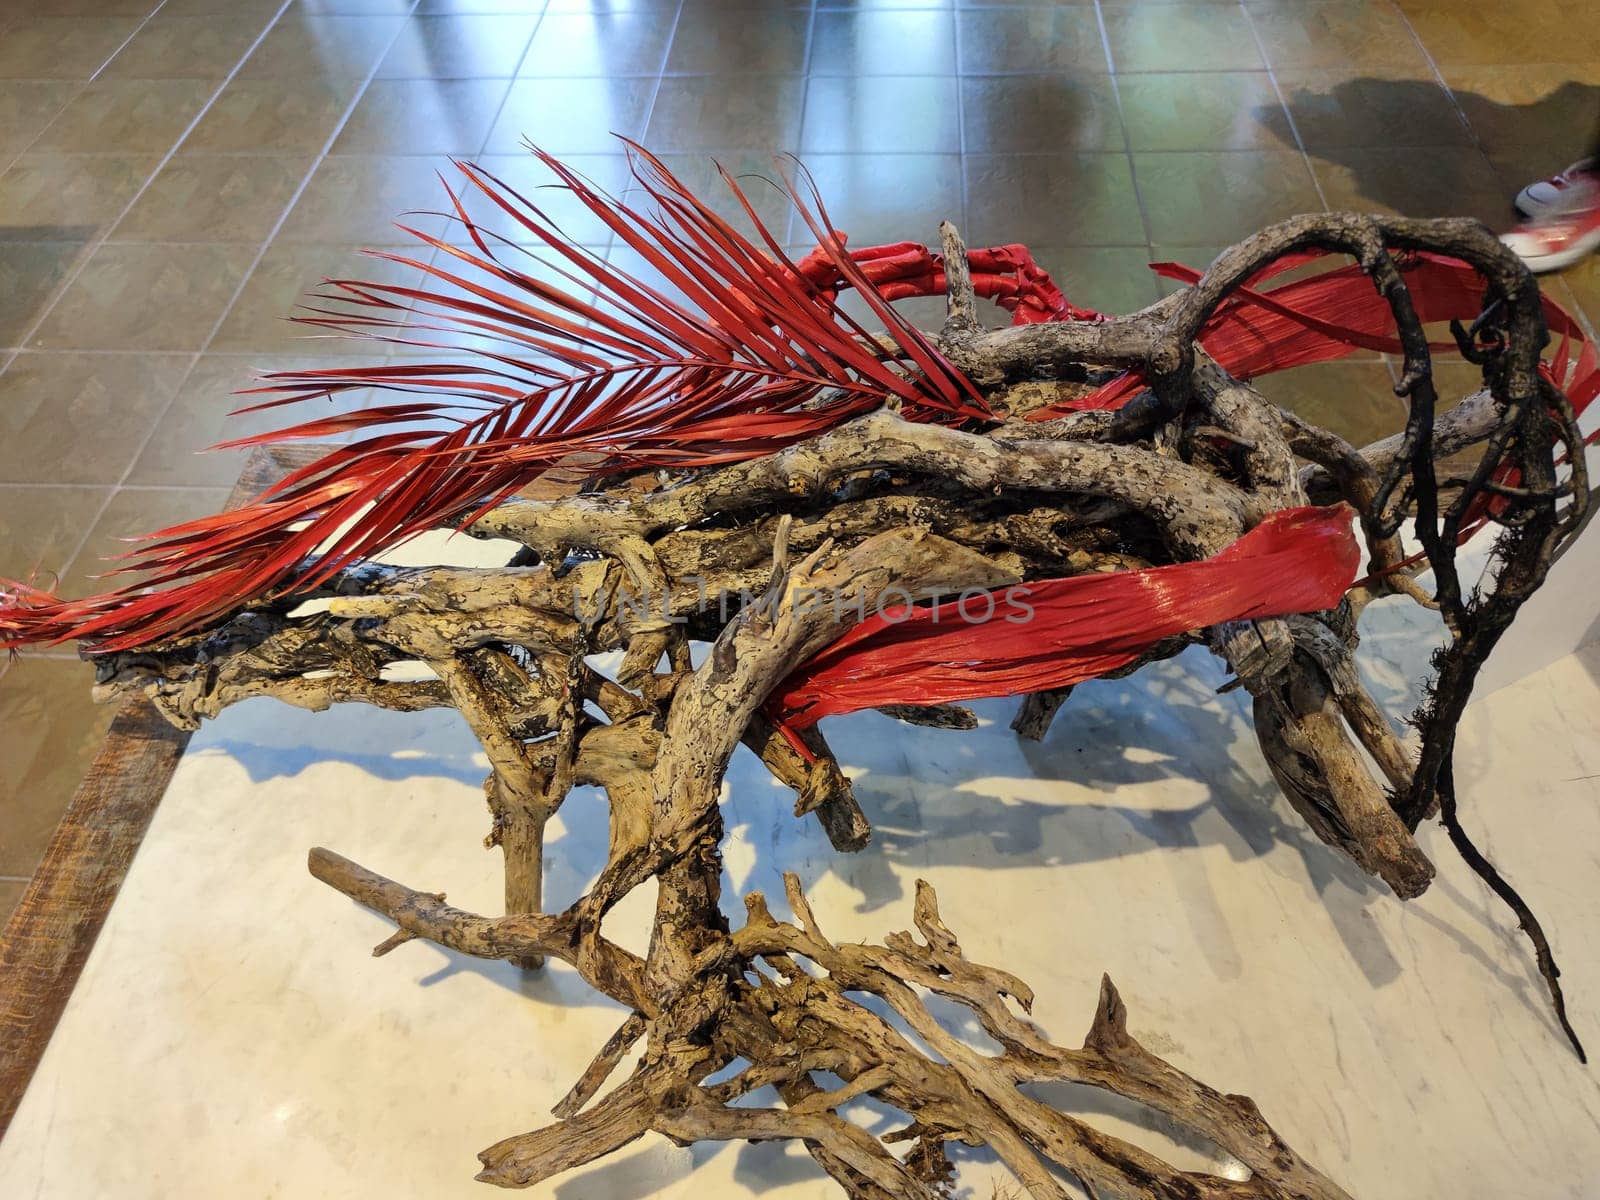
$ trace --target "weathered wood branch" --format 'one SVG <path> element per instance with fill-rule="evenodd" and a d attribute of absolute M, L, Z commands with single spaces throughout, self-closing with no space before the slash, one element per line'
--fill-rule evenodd
<path fill-rule="evenodd" d="M 746 897 L 747 924 L 731 936 L 730 956 L 740 978 L 729 989 L 724 1008 L 696 1050 L 670 1043 L 610 1093 L 584 1109 L 565 1104 L 560 1123 L 503 1141 L 483 1152 L 480 1179 L 510 1187 L 546 1180 L 653 1131 L 685 1144 L 701 1140 L 800 1140 L 852 1196 L 945 1196 L 941 1142 L 953 1140 L 991 1145 L 1029 1196 L 1066 1199 L 1050 1168 L 1065 1170 L 1096 1194 L 1191 1200 L 1348 1200 L 1346 1193 L 1293 1152 L 1248 1098 L 1218 1092 L 1150 1052 L 1127 1033 L 1125 1006 L 1109 979 L 1102 978 L 1095 1017 L 1081 1049 L 1057 1047 L 1024 1015 L 1034 1003 L 1030 988 L 1007 972 L 971 962 L 940 918 L 932 888 L 919 880 L 914 914 L 921 940 L 908 933 L 891 934 L 884 945 L 834 943 L 823 934 L 793 875 L 784 879 L 796 922 L 777 922 L 759 892 Z M 1058 1080 L 1096 1087 L 1149 1106 L 1233 1156 L 1250 1172 L 1245 1180 L 1176 1169 L 1150 1153 L 1030 1097 L 1025 1084 Z M 981 1053 L 944 1028 L 918 996 L 923 987 L 967 1007 L 1004 1049 L 999 1056 Z M 909 1124 L 878 1139 L 834 1114 L 859 1096 L 874 1096 L 906 1114 Z M 882 1016 L 853 997 L 879 996 L 933 1052 L 919 1050 Z M 781 1108 L 732 1107 L 730 1102 L 765 1084 L 777 1085 L 787 1104 Z M 600 1059 L 611 1064 L 616 1049 L 668 1017 L 625 1025 Z M 903 1161 L 890 1156 L 884 1142 L 917 1138 L 927 1150 Z M 706 1078 L 737 1057 L 748 1063 L 737 1076 L 712 1086 Z M 829 1071 L 845 1082 L 831 1091 L 819 1086 L 812 1074 Z"/>
<path fill-rule="evenodd" d="M 268 695 L 311 709 L 356 700 L 405 712 L 448 705 L 461 712 L 489 755 L 490 840 L 506 850 L 506 916 L 477 917 L 316 849 L 312 874 L 397 923 L 381 953 L 417 940 L 530 967 L 553 956 L 630 1012 L 556 1109 L 558 1123 L 484 1150 L 482 1180 L 522 1187 L 599 1158 L 650 1132 L 682 1141 L 796 1139 L 850 1195 L 870 1200 L 950 1194 L 946 1141 L 988 1145 L 1032 1197 L 1064 1197 L 1059 1169 L 1099 1196 L 1335 1200 L 1345 1194 L 1295 1154 L 1246 1099 L 1210 1089 L 1136 1043 L 1109 980 L 1084 1047 L 1058 1048 L 1025 1019 L 1032 993 L 1008 972 L 970 962 L 919 885 L 916 929 L 876 945 L 834 945 L 790 877 L 791 922 L 777 922 L 755 895 L 737 932 L 722 917 L 719 794 L 731 754 L 749 747 L 841 851 L 866 846 L 871 826 L 820 729 L 781 730 L 763 706 L 788 674 L 899 590 L 916 598 L 1070 575 L 1190 562 L 1215 554 L 1278 509 L 1345 500 L 1360 516 L 1373 575 L 1333 611 L 1194 629 L 1154 644 L 1118 675 L 1202 642 L 1227 661 L 1250 694 L 1262 753 L 1290 803 L 1319 837 L 1408 898 L 1425 889 L 1434 871 L 1412 834 L 1437 809 L 1463 856 L 1518 913 L 1570 1034 L 1548 942 L 1528 906 L 1468 840 L 1460 822 L 1451 763 L 1455 733 L 1479 667 L 1583 519 L 1589 490 L 1570 404 L 1537 373 L 1545 332 L 1533 282 L 1488 233 L 1474 224 L 1320 214 L 1282 223 L 1224 252 L 1198 283 L 1128 317 L 986 330 L 977 320 L 965 247 L 953 226 L 941 227 L 949 305 L 936 344 L 996 405 L 987 428 L 912 423 L 886 408 L 760 459 L 698 472 L 640 476 L 550 498 L 513 498 L 478 516 L 469 533 L 519 543 L 518 565 L 495 569 L 351 567 L 316 590 L 311 612 L 265 598 L 199 634 L 155 649 L 95 657 L 102 696 L 141 689 L 187 728 L 245 698 Z M 1274 405 L 1208 358 L 1196 341 L 1217 308 L 1277 258 L 1308 247 L 1353 255 L 1393 314 L 1403 353 L 1404 431 L 1362 449 Z M 1450 637 L 1409 741 L 1362 686 L 1353 657 L 1364 599 L 1391 589 L 1440 610 Z M 1414 249 L 1461 257 L 1487 279 L 1486 317 L 1459 337 L 1485 388 L 1443 413 L 1405 272 Z M 1047 1079 L 1089 1084 L 1150 1106 L 1245 1164 L 1248 1180 L 1185 1172 L 1030 1097 L 1024 1086 Z M 576 785 L 603 787 L 611 810 L 608 860 L 593 888 L 562 913 L 540 913 L 543 825 Z M 1120 410 L 1023 420 L 1107 369 L 1135 369 L 1149 388 Z M 622 897 L 653 878 L 658 886 L 651 945 L 642 959 L 601 936 L 601 919 Z M 1464 594 L 1454 566 L 1458 540 L 1477 520 L 1501 525 L 1491 586 Z M 920 997 L 924 988 L 967 1007 L 1004 1052 L 982 1055 L 939 1024 Z M 837 1115 L 846 1101 L 868 1094 L 908 1114 L 908 1126 L 880 1141 Z M 959 731 L 977 720 L 957 705 L 886 705 L 892 717 Z M 1027 696 L 1013 728 L 1042 738 L 1071 689 Z M 1480 447 L 1479 457 L 1441 484 L 1435 462 Z M 755 1109 L 731 1103 L 770 1083 L 784 1106 Z M 851 996 L 879 997 L 921 1044 Z M 1424 548 L 1421 560 L 1405 558 L 1399 533 L 1408 518 Z M 641 1063 L 604 1096 L 605 1080 L 637 1047 Z M 593 656 L 620 650 L 623 664 L 608 677 Z M 728 1079 L 706 1082 L 738 1058 L 748 1066 Z M 1559 450 L 1577 458 L 1558 478 Z M 1410 576 L 1432 573 L 1432 596 Z M 903 1159 L 884 1143 L 911 1140 Z"/>

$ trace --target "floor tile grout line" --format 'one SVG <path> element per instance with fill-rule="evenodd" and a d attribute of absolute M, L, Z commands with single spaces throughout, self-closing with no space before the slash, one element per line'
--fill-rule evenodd
<path fill-rule="evenodd" d="M 811 71 L 815 46 L 818 5 L 813 2 L 808 7 L 806 40 L 802 56 L 800 78 L 801 82 L 800 101 L 794 133 L 795 144 L 789 152 L 800 162 L 804 162 L 803 148 L 805 143 L 806 115 L 809 106 Z M 796 222 L 804 223 L 792 201 L 786 212 L 782 244 L 786 246 L 795 246 L 794 238 L 800 232 L 796 230 Z"/>
<path fill-rule="evenodd" d="M 136 468 L 199 362 L 203 358 L 262 258 L 327 155 L 327 150 L 342 132 L 365 93 L 382 60 L 394 46 L 406 24 L 403 20 L 382 53 L 377 56 L 322 148 L 312 159 L 312 163 L 244 272 L 226 303 L 220 306 L 218 316 L 204 340 L 192 355 L 171 396 L 153 420 L 122 473 L 96 514 L 86 525 L 84 535 L 62 569 L 63 576 L 78 566 L 94 530 L 118 495 L 125 490 L 143 490 L 130 487 L 125 482 Z M 267 26 L 251 45 L 207 104 L 177 139 L 161 164 L 166 164 L 221 92 L 292 5 L 293 0 L 286 0 Z M 137 194 L 117 220 L 121 220 L 138 200 Z M 405 17 L 412 15 L 420 0 L 412 0 Z M 25 339 L 31 341 L 38 328 Z"/>
<path fill-rule="evenodd" d="M 681 26 L 681 19 L 687 0 L 678 0 L 672 14 L 648 100 L 645 105 L 638 129 L 639 141 L 648 147 L 649 131 L 672 50 Z M 615 230 L 607 230 L 607 241 L 602 260 L 609 264 L 613 251 L 617 248 L 618 238 Z M 631 176 L 625 175 L 620 185 L 625 193 L 628 189 Z"/>
<path fill-rule="evenodd" d="M 184 141 L 192 132 L 292 4 L 294 0 L 284 0 L 197 113 L 177 136 L 151 174 L 117 215 L 86 250 L 32 325 L 19 340 L 18 354 L 31 343 L 73 283 L 78 279 L 96 251 L 105 244 L 107 236 L 132 210 L 157 176 L 173 158 Z M 134 469 L 200 358 L 202 351 L 195 351 L 160 413 L 155 416 L 149 429 L 129 460 L 124 470 L 92 517 L 85 523 L 83 532 L 70 554 L 64 557 L 61 575 L 68 574 L 83 556 L 94 530 L 106 514 L 125 481 Z M 17 355 L 13 355 L 4 368 L 8 370 Z"/>
<path fill-rule="evenodd" d="M 382 62 L 393 49 L 420 0 L 412 0 L 395 32 L 373 62 L 319 152 L 311 156 L 310 165 L 246 268 L 228 299 L 219 309 L 218 315 L 206 337 L 197 350 L 172 395 L 156 417 L 102 509 L 108 508 L 117 495 L 124 491 L 139 490 L 126 483 L 137 467 L 200 361 L 204 358 L 256 269 L 328 155 L 328 150 L 342 133 L 366 93 Z M 84 547 L 80 546 L 64 570 L 71 570 L 82 555 Z M 275 26 L 288 7 L 287 3 L 278 13 L 269 27 Z"/>
<path fill-rule="evenodd" d="M 166 0 L 161 1 L 142 19 L 129 34 L 89 77 L 88 82 L 92 84 L 109 65 L 133 40 L 145 27 L 165 6 Z"/>
<path fill-rule="evenodd" d="M 548 1 L 540 9 L 528 38 L 509 77 L 508 87 L 495 108 L 474 153 L 461 157 L 476 164 L 488 155 L 488 146 L 510 101 L 512 91 L 524 77 L 522 72 L 545 21 L 551 15 Z M 385 354 L 384 362 L 393 362 L 400 358 L 410 358 L 415 356 L 400 354 L 400 346 L 391 346 Z M 449 242 L 457 216 L 449 215 L 441 239 Z M 448 252 L 437 247 L 429 259 L 430 266 Z M 442 157 L 437 155 L 420 155 L 417 157 L 436 158 Z M 417 18 L 415 8 L 407 21 Z M 454 159 L 455 155 L 441 156 Z M 330 155 L 324 157 L 351 157 Z"/>
<path fill-rule="evenodd" d="M 117 47 L 78 88 L 68 100 L 33 137 L 23 148 L 16 152 L 5 168 L 6 171 L 23 157 L 33 151 L 34 147 L 70 104 L 76 102 L 100 76 L 109 65 L 165 6 L 166 0 L 161 1 L 152 9 Z M 154 177 L 153 173 L 141 186 L 141 191 Z M 164 161 L 157 164 L 155 171 L 158 172 L 165 165 Z M 255 49 L 255 42 L 245 53 L 245 57 Z M 206 102 L 207 109 L 215 98 L 215 94 Z M 277 16 L 268 23 L 267 29 L 276 22 Z M 184 137 L 189 131 L 186 127 Z M 104 152 L 109 154 L 122 152 Z M 293 1 L 286 0 L 286 4 Z"/>
<path fill-rule="evenodd" d="M 484 134 L 475 152 L 474 159 L 480 159 L 487 155 L 487 148 L 495 129 L 503 115 L 517 82 L 522 78 L 522 70 L 526 63 L 535 42 L 549 14 L 549 6 L 548 1 L 541 9 L 530 33 L 528 41 L 523 48 L 510 78 L 510 83 L 496 108 L 493 116 L 486 125 Z"/>
<path fill-rule="evenodd" d="M 1239 0 L 1239 7 L 1255 42 L 1280 107 L 1284 114 L 1323 211 L 1330 211 L 1328 200 L 1320 178 L 1311 161 L 1311 157 L 1278 78 L 1265 42 L 1246 3 Z"/>
<path fill-rule="evenodd" d="M 959 228 L 964 238 L 970 235 L 969 223 L 970 207 L 968 158 L 969 154 L 965 113 L 966 103 L 963 83 L 964 77 L 961 73 L 963 44 L 960 15 L 956 9 L 950 9 L 950 15 L 955 74 L 956 113 L 959 154 L 959 189 L 960 219 Z"/>
<path fill-rule="evenodd" d="M 1260 154 L 1299 153 L 1298 146 L 1141 148 L 1139 154 Z M 1069 148 L 978 150 L 970 152 L 981 157 L 1043 157 L 1117 155 L 1119 149 Z M 808 157 L 835 157 L 914 158 L 957 153 L 950 149 L 824 150 L 812 152 Z M 451 157 L 446 153 L 340 153 L 321 156 L 330 160 L 389 159 L 436 160 Z M 1396 143 L 1391 140 L 1355 144 L 1342 148 L 1351 149 L 1399 147 L 1407 149 L 1438 148 L 1442 149 L 1461 148 L 1461 142 L 1436 140 Z M 185 151 L 185 160 L 207 158 L 254 158 L 302 159 L 311 153 L 258 155 Z M 207 245 L 214 244 L 254 244 L 254 240 L 153 239 L 138 239 L 153 244 Z M 700 150 L 666 150 L 667 154 L 727 154 L 750 150 L 749 145 L 727 144 Z M 620 157 L 621 151 L 588 151 L 561 154 L 562 159 Z M 60 157 L 85 158 L 140 157 L 110 153 L 74 153 Z M 946 75 L 874 77 L 886 80 L 953 78 Z M 72 241 L 64 238 L 36 238 L 15 240 L 46 244 Z M 487 157 L 512 157 L 510 151 L 485 151 Z M 321 244 L 345 244 L 335 240 L 321 240 Z M 311 238 L 303 244 L 318 244 Z"/>
<path fill-rule="evenodd" d="M 668 63 L 682 24 L 681 19 L 687 0 L 679 0 L 674 9 L 668 34 L 664 41 L 658 67 L 653 76 L 653 84 L 638 128 L 641 141 L 648 137 L 650 123 L 653 117 L 661 89 L 662 80 L 666 77 L 666 67 Z"/>
<path fill-rule="evenodd" d="M 175 138 L 172 144 L 160 158 L 150 175 L 115 216 L 102 227 L 104 231 L 87 243 L 81 257 L 33 322 L 19 340 L 19 348 L 28 347 L 66 292 L 81 274 L 88 261 L 105 243 L 108 236 L 139 202 L 154 180 L 176 155 L 179 147 L 205 117 L 221 94 L 234 79 L 244 64 L 265 39 L 294 0 L 284 0 L 277 12 L 247 48 L 232 69 L 217 84 L 211 95 Z M 30 144 L 30 148 L 51 128 L 48 124 Z M 59 112 L 51 123 L 60 118 Z"/>
<path fill-rule="evenodd" d="M 1395 0 L 1390 0 L 1390 6 L 1407 29 L 1438 85 L 1443 91 L 1452 109 L 1467 132 L 1468 136 L 1483 162 L 1497 179 L 1501 178 L 1499 170 L 1494 164 L 1476 129 L 1456 98 L 1454 90 L 1443 75 L 1442 69 L 1405 11 Z"/>
<path fill-rule="evenodd" d="M 665 73 L 665 68 L 678 32 L 685 0 L 679 0 L 672 12 L 658 62 L 658 69 L 650 76 L 624 74 L 589 77 L 611 79 L 634 78 L 650 78 L 652 82 L 649 96 L 644 107 L 638 128 L 638 140 L 648 148 L 648 131 Z M 599 261 L 610 264 L 612 254 L 619 243 L 615 231 L 607 228 L 603 249 L 598 243 L 592 248 L 600 250 Z M 630 190 L 631 176 L 626 171 L 619 185 L 622 195 Z M 618 152 L 626 163 L 626 146 Z M 484 146 L 487 153 L 488 138 Z M 547 3 L 545 13 L 550 12 Z M 651 10 L 640 10 L 647 14 Z"/>
<path fill-rule="evenodd" d="M 489 156 L 489 145 L 510 101 L 511 93 L 517 83 L 525 78 L 523 71 L 545 19 L 552 14 L 548 1 L 541 9 L 528 42 L 523 49 L 511 78 L 511 83 L 486 128 L 484 135 L 472 160 L 479 161 Z M 615 236 L 608 230 L 604 244 L 584 245 L 585 250 L 600 250 L 599 261 L 608 261 L 611 247 L 615 244 Z M 633 75 L 623 74 L 590 76 L 548 77 L 544 78 L 593 78 L 612 79 L 635 78 L 652 79 L 659 87 L 660 71 L 652 75 Z M 396 346 L 386 354 L 385 362 L 395 362 L 410 359 L 415 361 L 419 356 L 402 353 L 402 347 Z M 679 6 L 675 11 L 662 54 L 662 63 L 669 52 L 678 14 L 683 0 L 679 0 Z M 444 248 L 437 248 L 430 260 L 430 265 L 449 253 Z M 543 248 L 544 243 L 517 243 L 519 248 L 528 249 Z M 442 239 L 449 241 L 450 226 L 448 222 Z M 461 353 L 472 354 L 471 347 L 461 349 Z M 643 121 L 648 122 L 648 109 Z M 532 155 L 523 154 L 526 159 Z"/>
<path fill-rule="evenodd" d="M 0 177 L 8 172 L 20 162 L 22 158 L 29 154 L 47 130 L 55 123 L 71 104 L 75 103 L 87 90 L 90 80 L 64 82 L 76 82 L 76 88 L 66 100 L 51 115 L 28 142 L 11 154 L 0 171 Z M 0 374 L 6 372 L 21 350 L 21 346 L 0 352 Z M 153 175 L 141 184 L 141 188 L 148 185 Z M 26 333 L 21 340 L 25 344 L 28 334 Z M 64 290 L 66 282 L 60 286 Z M 51 82 L 48 80 L 40 80 L 40 82 Z M 13 23 L 8 21 L 7 27 Z"/>
<path fill-rule="evenodd" d="M 1109 40 L 1109 32 L 1100 0 L 1095 0 L 1094 9 L 1101 36 L 1103 49 L 1106 56 L 1113 100 L 1117 110 L 1118 124 L 1123 139 L 1123 153 L 1130 175 L 1130 181 L 1145 237 L 1145 254 L 1148 262 L 1155 258 L 1153 227 L 1139 182 L 1137 165 L 1132 148 L 1132 140 L 1124 114 L 1114 55 Z M 1157 282 L 1153 287 L 1159 300 L 1160 286 Z"/>
<path fill-rule="evenodd" d="M 58 81 L 77 84 L 72 94 L 51 115 L 29 141 L 12 153 L 0 173 L 10 169 L 23 157 L 31 152 L 44 133 L 72 103 L 82 96 L 88 87 L 89 80 L 75 81 Z M 0 81 L 5 83 L 28 82 L 58 82 L 47 79 L 30 79 Z"/>

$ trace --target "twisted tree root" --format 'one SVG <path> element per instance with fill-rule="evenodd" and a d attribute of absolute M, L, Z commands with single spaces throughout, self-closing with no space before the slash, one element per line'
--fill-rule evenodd
<path fill-rule="evenodd" d="M 733 980 L 726 1005 L 702 1047 L 668 1046 L 597 1102 L 599 1085 L 631 1048 L 661 1025 L 674 1026 L 673 1005 L 694 1005 L 693 993 L 668 994 L 659 1005 L 627 1019 L 558 1108 L 559 1123 L 505 1140 L 483 1151 L 480 1179 L 505 1186 L 529 1186 L 604 1155 L 653 1130 L 677 1141 L 798 1139 L 853 1194 L 905 1197 L 944 1195 L 927 1161 L 943 1162 L 942 1142 L 952 1140 L 993 1145 L 1033 1197 L 1066 1197 L 1044 1164 L 1065 1168 L 1095 1192 L 1156 1197 L 1348 1200 L 1347 1194 L 1294 1153 L 1247 1098 L 1219 1093 L 1148 1051 L 1127 1032 L 1126 1010 L 1110 979 L 1103 976 L 1096 1015 L 1081 1050 L 1054 1046 L 1024 1016 L 1034 1004 L 1031 988 L 1007 972 L 971 962 L 941 919 L 932 887 L 917 881 L 914 922 L 922 938 L 892 933 L 883 945 L 833 943 L 822 933 L 792 873 L 784 879 L 795 923 L 776 921 L 759 892 L 745 897 L 748 920 L 722 950 L 715 968 Z M 312 873 L 346 895 L 396 921 L 402 933 L 480 956 L 512 958 L 547 954 L 574 962 L 570 930 L 556 919 L 480 918 L 382 878 L 326 850 L 311 852 Z M 1048 1081 L 1086 1084 L 1148 1105 L 1233 1156 L 1252 1172 L 1246 1181 L 1175 1169 L 1149 1153 L 1028 1097 L 1021 1085 Z M 981 1054 L 943 1029 L 919 999 L 919 988 L 937 993 L 969 1009 L 1004 1050 L 998 1057 Z M 645 964 L 607 943 L 606 969 L 585 978 L 626 1005 L 638 1003 Z M 836 1115 L 840 1106 L 868 1094 L 906 1113 L 909 1123 L 877 1140 Z M 931 1058 L 850 993 L 879 996 L 939 1057 Z M 731 1102 L 768 1083 L 799 1097 L 783 1109 L 730 1108 Z M 923 1143 L 922 1159 L 896 1160 L 883 1144 L 913 1138 Z M 737 1057 L 749 1063 L 736 1076 L 714 1085 L 703 1082 Z M 818 1070 L 836 1074 L 845 1084 L 829 1092 L 815 1084 Z M 802 958 L 824 973 L 802 970 Z"/>
<path fill-rule="evenodd" d="M 1151 647 L 1129 670 L 1204 641 L 1251 694 L 1263 753 L 1291 803 L 1320 838 L 1408 897 L 1425 889 L 1434 871 L 1412 834 L 1438 804 L 1457 850 L 1520 916 L 1573 1045 L 1548 941 L 1525 904 L 1461 833 L 1451 768 L 1455 731 L 1481 664 L 1583 518 L 1589 492 L 1579 456 L 1558 482 L 1555 451 L 1580 446 L 1569 404 L 1536 373 L 1545 335 L 1535 287 L 1517 262 L 1480 226 L 1321 214 L 1280 224 L 1223 253 L 1197 284 L 1129 317 L 985 330 L 976 322 L 960 234 L 942 228 L 950 306 L 939 347 L 1013 418 L 1107 367 L 1138 369 L 1150 388 L 1120 411 L 962 429 L 910 423 L 881 410 L 762 459 L 676 477 L 637 478 L 551 499 L 515 498 L 478 517 L 471 533 L 519 542 L 517 565 L 495 570 L 352 568 L 326 583 L 310 615 L 265 599 L 200 634 L 152 650 L 96 656 L 102 695 L 141 689 L 185 726 L 258 694 L 313 708 L 352 699 L 400 710 L 457 707 L 489 753 L 491 836 L 507 854 L 507 917 L 479 917 L 314 850 L 313 874 L 397 922 L 385 951 L 414 938 L 530 966 L 553 956 L 631 1012 L 557 1108 L 558 1123 L 485 1150 L 481 1179 L 518 1187 L 592 1160 L 651 1130 L 679 1140 L 796 1138 L 853 1197 L 947 1195 L 949 1139 L 991 1146 L 1031 1196 L 1062 1196 L 1051 1168 L 1068 1170 L 1094 1192 L 1171 1197 L 1340 1198 L 1344 1193 L 1291 1152 L 1249 1101 L 1210 1090 L 1137 1045 L 1109 982 L 1083 1049 L 1056 1048 L 1009 1006 L 1030 1004 L 1027 987 L 1001 970 L 969 963 L 919 887 L 917 929 L 875 946 L 830 943 L 791 880 L 792 923 L 777 922 L 755 896 L 744 928 L 730 931 L 720 909 L 721 778 L 737 745 L 749 746 L 842 850 L 865 846 L 871 830 L 822 734 L 783 735 L 760 709 L 790 671 L 880 604 L 891 584 L 914 595 L 1204 559 L 1282 508 L 1344 499 L 1359 513 L 1374 574 L 1335 611 L 1194 630 Z M 1310 246 L 1354 254 L 1394 314 L 1405 353 L 1406 429 L 1362 451 L 1275 406 L 1207 359 L 1194 340 L 1220 304 L 1277 257 Z M 1351 659 L 1365 598 L 1396 590 L 1438 609 L 1450 634 L 1413 744 L 1402 739 L 1357 678 Z M 1427 248 L 1467 260 L 1489 280 L 1488 314 L 1463 341 L 1484 373 L 1485 390 L 1440 416 L 1427 351 L 1396 252 Z M 1050 1078 L 1089 1083 L 1152 1106 L 1221 1146 L 1252 1171 L 1247 1181 L 1184 1172 L 1032 1099 L 1020 1085 Z M 543 823 L 577 784 L 605 788 L 611 810 L 609 858 L 594 887 L 560 914 L 539 912 Z M 1493 587 L 1463 595 L 1455 569 L 1456 543 L 1492 495 L 1501 529 Z M 603 938 L 600 923 L 623 897 L 652 878 L 659 884 L 651 946 L 642 958 Z M 924 987 L 968 1007 L 1005 1052 L 986 1059 L 938 1026 L 918 996 Z M 837 1115 L 840 1105 L 868 1094 L 907 1113 L 905 1158 Z M 1040 737 L 1068 699 L 1060 691 L 1027 698 L 1018 732 Z M 1449 492 L 1435 480 L 1434 458 L 1481 445 L 1483 461 Z M 897 705 L 891 716 L 960 730 L 973 719 L 958 707 Z M 1411 580 L 1397 534 L 1414 517 L 1434 594 Z M 847 993 L 878 995 L 936 1052 L 932 1059 Z M 729 1102 L 772 1082 L 785 1107 L 753 1110 Z M 642 1044 L 640 1064 L 623 1084 L 600 1096 L 610 1071 Z M 793 598 L 816 588 L 847 603 L 808 609 Z M 616 649 L 624 665 L 608 679 L 590 659 Z M 750 1064 L 728 1081 L 705 1081 L 737 1057 Z M 1492 476 L 1507 463 L 1521 474 L 1515 487 Z M 711 644 L 696 667 L 689 642 Z"/>

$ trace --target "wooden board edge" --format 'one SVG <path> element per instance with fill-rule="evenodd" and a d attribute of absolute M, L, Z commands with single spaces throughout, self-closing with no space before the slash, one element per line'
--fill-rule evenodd
<path fill-rule="evenodd" d="M 170 725 L 150 702 L 140 697 L 123 703 L 0 937 L 0 1134 L 3 1138 L 51 1038 L 191 735 Z M 327 445 L 259 447 L 251 454 L 225 508 L 239 508 L 289 473 L 328 452 Z"/>

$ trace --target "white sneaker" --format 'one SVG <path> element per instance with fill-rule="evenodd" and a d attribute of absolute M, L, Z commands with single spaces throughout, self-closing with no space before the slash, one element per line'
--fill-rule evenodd
<path fill-rule="evenodd" d="M 1536 273 L 1558 270 L 1572 265 L 1600 248 L 1600 175 L 1590 172 L 1574 172 L 1561 190 L 1559 202 L 1548 206 L 1537 216 L 1502 236 L 1501 240 Z"/>
<path fill-rule="evenodd" d="M 1584 159 L 1571 165 L 1565 170 L 1548 178 L 1529 184 L 1520 191 L 1514 202 L 1516 209 L 1526 217 L 1535 218 L 1569 200 L 1571 191 L 1575 185 L 1592 176 L 1596 166 L 1595 159 Z"/>

